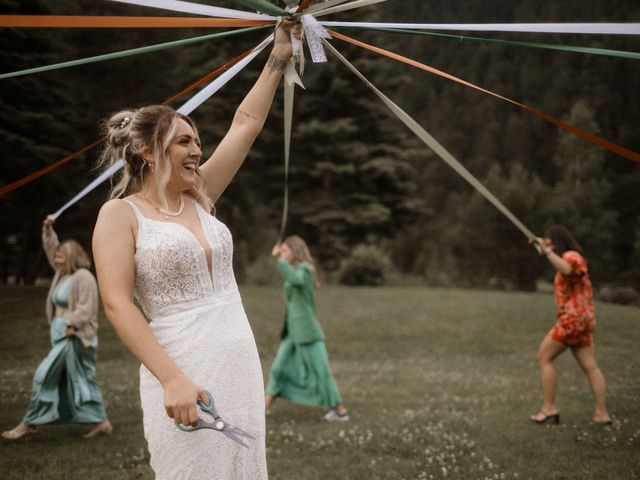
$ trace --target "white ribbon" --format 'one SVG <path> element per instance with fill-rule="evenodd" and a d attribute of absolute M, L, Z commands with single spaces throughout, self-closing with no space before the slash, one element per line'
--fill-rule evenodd
<path fill-rule="evenodd" d="M 352 27 L 375 28 L 430 30 L 484 31 L 523 32 L 550 33 L 591 34 L 617 34 L 640 35 L 640 23 L 524 23 L 502 24 L 497 23 L 475 24 L 427 24 L 405 23 L 382 23 L 327 21 L 322 21 L 321 24 L 328 27 Z"/>
<path fill-rule="evenodd" d="M 248 55 L 230 68 L 214 80 L 206 87 L 179 108 L 178 112 L 188 115 L 223 86 L 258 55 L 274 38 L 274 34 L 271 34 L 262 42 Z"/>
<path fill-rule="evenodd" d="M 301 19 L 307 41 L 308 46 L 313 63 L 319 63 L 326 62 L 327 58 L 322 43 L 322 38 L 331 38 L 331 37 L 327 30 L 311 15 L 302 15 Z"/>
<path fill-rule="evenodd" d="M 178 0 L 110 0 L 117 2 L 145 6 L 162 9 L 215 17 L 254 20 L 275 20 L 276 17 L 264 14 L 254 13 L 238 10 L 199 4 Z"/>
<path fill-rule="evenodd" d="M 303 45 L 302 40 L 298 38 L 294 35 L 293 31 L 290 31 L 290 38 L 292 49 L 292 56 L 293 62 L 299 66 L 300 74 L 302 76 L 304 72 L 305 60 Z M 298 0 L 295 0 L 297 4 L 290 5 L 286 10 L 291 13 L 295 12 L 298 8 L 297 6 Z M 287 77 L 287 72 L 291 78 L 291 73 L 288 65 L 285 71 L 285 80 Z M 279 24 L 282 19 L 279 19 L 276 29 Z M 300 84 L 302 86 L 301 81 Z M 304 36 L 304 29 L 303 34 Z"/>
<path fill-rule="evenodd" d="M 326 54 L 321 40 L 331 38 L 329 33 L 315 17 L 312 13 L 318 16 L 358 8 L 385 1 L 387 0 L 358 0 L 342 5 L 346 0 L 328 0 L 328 1 L 315 5 L 302 12 L 299 16 L 302 22 L 303 27 L 311 57 L 314 63 L 322 63 L 327 61 Z M 301 75 L 304 70 L 304 53 L 298 53 L 297 46 L 292 43 L 294 50 L 294 55 L 298 59 Z M 288 7 L 288 11 L 294 13 L 297 7 Z"/>
<path fill-rule="evenodd" d="M 103 182 L 109 178 L 121 168 L 125 164 L 123 159 L 118 160 L 108 168 L 64 205 L 50 216 L 55 220 L 66 210 Z"/>
<path fill-rule="evenodd" d="M 219 90 L 240 71 L 268 45 L 273 39 L 274 35 L 272 33 L 248 55 L 214 80 L 202 90 L 179 108 L 177 111 L 187 116 L 211 96 Z M 53 218 L 56 219 L 67 209 L 109 178 L 124 166 L 124 159 L 119 159 L 104 171 L 80 192 L 76 195 L 57 211 L 53 214 Z"/>

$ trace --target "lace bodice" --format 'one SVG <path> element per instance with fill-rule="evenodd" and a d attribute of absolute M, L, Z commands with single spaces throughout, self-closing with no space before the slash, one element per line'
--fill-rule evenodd
<path fill-rule="evenodd" d="M 210 275 L 205 252 L 193 233 L 183 226 L 175 222 L 154 220 L 145 217 L 134 203 L 128 201 L 135 213 L 138 224 L 138 231 L 134 261 L 136 269 L 135 295 L 147 316 L 151 319 L 164 308 L 180 304 L 195 303 L 203 301 L 221 301 L 237 297 L 238 291 L 232 267 L 233 247 L 231 233 L 224 224 L 206 212 L 198 203 L 194 201 L 199 219 L 206 239 L 212 249 L 212 267 Z"/>

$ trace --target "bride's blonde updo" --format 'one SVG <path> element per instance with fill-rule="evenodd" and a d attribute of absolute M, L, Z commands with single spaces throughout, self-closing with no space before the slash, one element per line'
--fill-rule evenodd
<path fill-rule="evenodd" d="M 167 106 L 155 105 L 132 109 L 125 109 L 114 114 L 101 125 L 105 139 L 105 147 L 100 159 L 100 166 L 107 167 L 121 159 L 125 161 L 122 175 L 116 183 L 112 183 L 110 198 L 116 198 L 140 192 L 144 188 L 145 174 L 154 175 L 160 200 L 165 202 L 165 188 L 171 178 L 171 166 L 168 149 L 174 139 L 177 129 L 177 121 L 181 119 L 187 122 L 193 129 L 198 138 L 197 128 L 192 119 Z M 188 192 L 204 207 L 210 212 L 213 204 L 204 191 L 204 184 L 202 180 L 196 191 Z M 143 157 L 143 151 L 151 153 L 153 160 L 147 163 Z"/>

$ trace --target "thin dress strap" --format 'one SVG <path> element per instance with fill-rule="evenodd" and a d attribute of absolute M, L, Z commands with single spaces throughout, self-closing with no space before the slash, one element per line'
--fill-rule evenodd
<path fill-rule="evenodd" d="M 145 224 L 145 217 L 142 213 L 137 205 L 131 201 L 126 199 L 122 199 L 129 204 L 133 211 L 136 218 L 137 226 L 135 240 L 136 238 L 136 246 L 138 243 L 141 235 Z"/>
<path fill-rule="evenodd" d="M 137 220 L 138 220 L 138 223 L 142 223 L 143 219 L 144 221 L 144 216 L 136 205 L 131 201 L 126 199 L 122 199 L 130 205 L 133 210 Z"/>

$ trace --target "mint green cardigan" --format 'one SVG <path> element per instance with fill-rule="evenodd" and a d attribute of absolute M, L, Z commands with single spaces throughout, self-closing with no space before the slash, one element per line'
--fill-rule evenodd
<path fill-rule="evenodd" d="M 287 305 L 287 310 L 285 320 L 285 335 L 289 335 L 295 344 L 304 344 L 325 339 L 325 335 L 316 317 L 314 298 L 314 284 L 312 275 L 308 265 L 304 263 L 299 264 L 294 268 L 287 260 L 282 259 L 278 260 L 278 269 L 285 279 L 284 288 Z"/>

